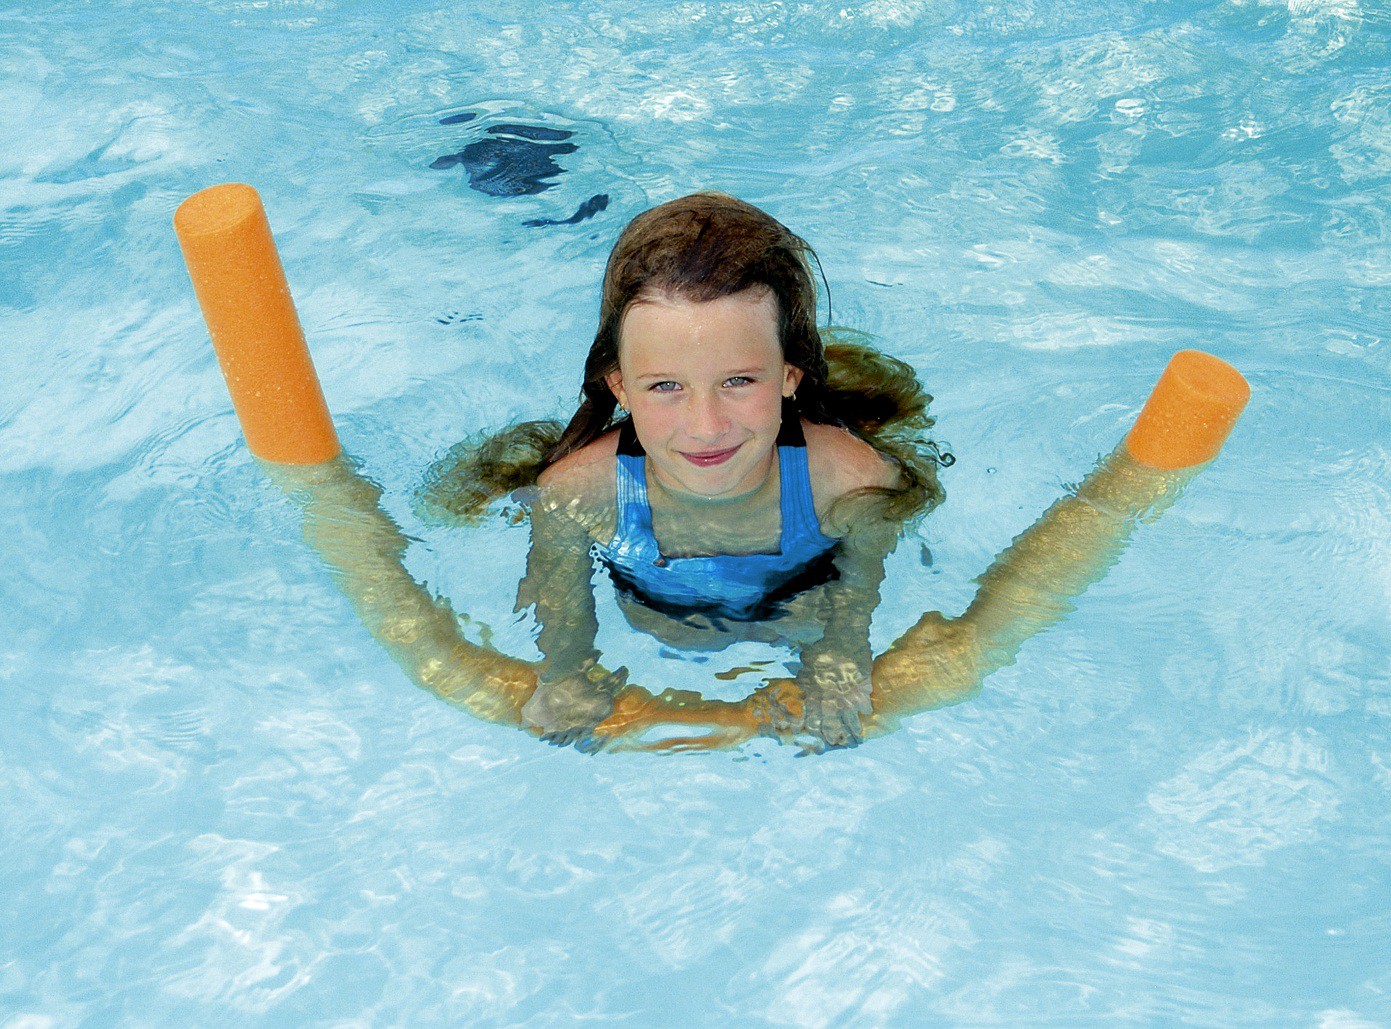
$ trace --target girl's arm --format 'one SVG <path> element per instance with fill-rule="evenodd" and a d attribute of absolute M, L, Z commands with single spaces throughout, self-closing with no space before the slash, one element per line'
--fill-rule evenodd
<path fill-rule="evenodd" d="M 560 745 L 574 743 L 584 750 L 593 728 L 612 711 L 615 691 L 624 684 L 625 670 L 609 673 L 599 665 L 600 653 L 595 646 L 598 625 L 592 584 L 593 562 L 590 553 L 592 538 L 579 502 L 555 489 L 543 488 L 531 511 L 532 540 L 525 576 L 518 588 L 517 611 L 533 605 L 539 628 L 537 644 L 543 656 L 536 692 L 522 710 L 523 721 L 543 732 L 543 739 Z"/>
<path fill-rule="evenodd" d="M 557 678 L 587 669 L 600 657 L 594 645 L 598 625 L 592 585 L 593 563 L 590 553 L 591 540 L 585 527 L 561 499 L 548 491 L 538 496 L 530 511 L 531 541 L 525 576 L 519 584 L 516 611 L 534 606 L 539 628 L 537 644 L 545 659 L 544 677 Z"/>
<path fill-rule="evenodd" d="M 803 697 L 803 726 L 831 747 L 854 746 L 863 739 L 859 715 L 870 713 L 873 659 L 869 643 L 870 619 L 879 602 L 885 559 L 897 542 L 897 526 L 875 517 L 842 539 L 834 562 L 840 578 L 826 585 L 825 631 L 818 641 L 801 649 L 801 666 L 796 680 Z"/>
<path fill-rule="evenodd" d="M 899 468 L 865 441 L 840 428 L 803 422 L 809 469 L 822 520 L 824 533 L 840 538 L 834 557 L 838 578 L 825 586 L 824 633 L 816 643 L 803 647 L 796 681 L 803 698 L 802 727 L 832 747 L 857 745 L 863 737 L 860 715 L 871 712 L 872 656 L 869 643 L 870 622 L 880 598 L 885 558 L 895 549 L 900 523 L 884 518 L 883 497 L 874 491 L 899 487 Z"/>

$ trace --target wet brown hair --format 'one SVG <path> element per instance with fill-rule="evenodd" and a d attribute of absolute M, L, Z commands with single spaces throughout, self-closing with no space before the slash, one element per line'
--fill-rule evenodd
<path fill-rule="evenodd" d="M 870 348 L 867 337 L 847 330 L 826 330 L 833 342 L 826 347 L 816 316 L 817 293 L 810 263 L 815 255 L 807 243 L 760 209 L 726 194 L 702 192 L 665 203 L 640 214 L 623 230 L 609 257 L 604 276 L 598 329 L 586 360 L 579 407 L 563 429 L 557 421 L 527 422 L 457 445 L 429 471 L 416 506 L 429 521 L 475 522 L 493 499 L 533 482 L 546 468 L 601 437 L 615 425 L 616 400 L 605 379 L 617 369 L 622 317 L 632 303 L 656 295 L 703 303 L 762 287 L 776 298 L 783 359 L 804 372 L 796 392 L 796 413 L 814 423 L 844 425 L 900 464 L 901 488 L 868 491 L 885 497 L 887 516 L 903 519 L 927 512 L 943 499 L 936 473 L 938 463 L 950 463 L 924 435 L 934 422 L 926 413 L 929 400 L 911 367 Z"/>

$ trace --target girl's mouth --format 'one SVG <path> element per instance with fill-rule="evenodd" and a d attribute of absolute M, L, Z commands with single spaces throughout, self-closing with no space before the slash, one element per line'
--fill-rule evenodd
<path fill-rule="evenodd" d="M 709 467 L 721 464 L 731 457 L 739 450 L 741 445 L 723 450 L 698 453 L 678 452 L 685 459 L 698 467 Z"/>

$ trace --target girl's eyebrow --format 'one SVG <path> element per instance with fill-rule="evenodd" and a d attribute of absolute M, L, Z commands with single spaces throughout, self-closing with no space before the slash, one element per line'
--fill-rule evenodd
<path fill-rule="evenodd" d="M 719 373 L 719 378 L 727 378 L 737 376 L 749 376 L 768 373 L 768 367 L 760 365 L 723 371 Z M 645 372 L 635 376 L 636 381 L 641 382 L 652 380 L 660 381 L 669 380 L 679 380 L 682 376 L 676 373 L 654 372 Z"/>

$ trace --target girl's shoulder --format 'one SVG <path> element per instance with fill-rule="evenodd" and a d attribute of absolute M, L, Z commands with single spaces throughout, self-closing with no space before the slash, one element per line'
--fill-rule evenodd
<path fill-rule="evenodd" d="M 597 538 L 607 539 L 612 533 L 616 495 L 615 466 L 618 432 L 613 430 L 551 465 L 537 479 L 537 502 L 545 512 L 565 511 Z"/>
<path fill-rule="evenodd" d="M 562 458 L 550 466 L 538 477 L 537 482 L 543 489 L 551 489 L 564 492 L 582 491 L 587 487 L 598 485 L 601 480 L 612 482 L 617 451 L 618 432 L 615 428 L 592 442 Z"/>
<path fill-rule="evenodd" d="M 817 513 L 824 519 L 836 502 L 861 490 L 880 488 L 894 489 L 902 485 L 898 464 L 863 439 L 842 427 L 802 421 L 802 426 L 807 445 L 808 472 Z"/>

